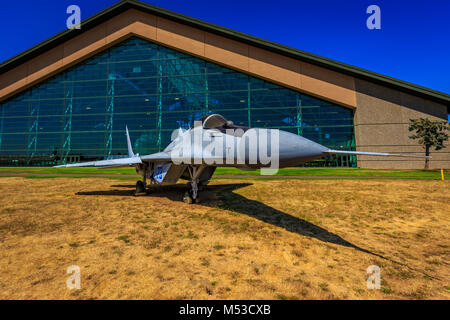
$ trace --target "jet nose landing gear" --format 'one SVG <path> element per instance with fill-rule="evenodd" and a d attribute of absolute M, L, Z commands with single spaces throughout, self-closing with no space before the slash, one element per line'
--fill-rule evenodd
<path fill-rule="evenodd" d="M 183 197 L 183 202 L 190 204 L 197 203 L 198 201 L 198 193 L 199 189 L 198 184 L 198 180 L 193 180 L 187 184 L 188 190 L 189 191 L 186 191 Z"/>
<path fill-rule="evenodd" d="M 189 190 L 184 194 L 183 198 L 183 202 L 190 204 L 197 203 L 198 201 L 199 183 L 199 178 L 205 168 L 205 166 L 194 167 L 188 166 L 188 170 L 190 177 L 190 181 L 188 184 L 188 188 Z"/>
<path fill-rule="evenodd" d="M 183 202 L 187 204 L 191 204 L 195 203 L 197 199 L 194 199 L 192 195 L 191 191 L 186 191 L 183 197 Z"/>

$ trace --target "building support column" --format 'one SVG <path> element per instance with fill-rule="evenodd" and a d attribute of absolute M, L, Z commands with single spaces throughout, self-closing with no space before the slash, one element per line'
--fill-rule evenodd
<path fill-rule="evenodd" d="M 109 103 L 107 109 L 107 122 L 108 120 L 107 127 L 106 154 L 108 158 L 110 157 L 112 153 L 113 133 L 113 120 L 114 116 L 115 84 L 116 77 L 114 74 L 110 74 L 109 77 L 110 89 L 109 87 L 108 95 Z"/>
<path fill-rule="evenodd" d="M 297 94 L 296 101 L 296 119 L 297 133 L 299 136 L 303 136 L 302 116 L 302 104 L 301 95 L 299 94 Z"/>
<path fill-rule="evenodd" d="M 66 164 L 68 155 L 71 151 L 71 144 L 72 122 L 73 99 L 73 82 L 70 82 L 70 86 L 67 91 L 66 96 L 66 102 L 68 102 L 64 114 L 64 123 L 65 121 L 63 136 L 64 134 L 64 140 L 62 148 L 62 164 Z"/>
<path fill-rule="evenodd" d="M 209 88 L 208 79 L 207 68 L 206 63 L 204 68 L 205 86 L 205 114 L 206 116 L 209 112 Z"/>
<path fill-rule="evenodd" d="M 4 113 L 5 107 L 3 106 L 1 107 L 0 108 L 1 108 L 1 112 L 0 127 L 0 150 L 1 152 L 2 143 L 2 139 L 4 127 Z"/>
<path fill-rule="evenodd" d="M 157 140 L 157 144 L 158 152 L 160 152 L 162 147 L 162 117 L 162 67 L 158 58 L 158 93 L 157 114 L 157 133 L 158 137 Z"/>
<path fill-rule="evenodd" d="M 36 102 L 32 94 L 32 100 L 30 103 L 31 110 L 30 114 L 30 118 L 31 124 L 28 131 L 28 135 L 27 154 L 29 158 L 27 163 L 29 164 L 37 151 L 38 134 L 39 126 L 40 101 L 39 93 Z"/>
<path fill-rule="evenodd" d="M 248 127 L 251 127 L 251 92 L 250 77 L 246 77 L 248 78 L 247 93 L 247 104 L 248 122 Z"/>

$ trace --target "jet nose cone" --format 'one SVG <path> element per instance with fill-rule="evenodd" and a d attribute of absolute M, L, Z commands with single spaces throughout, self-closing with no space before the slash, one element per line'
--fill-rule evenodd
<path fill-rule="evenodd" d="M 328 148 L 305 138 L 292 133 L 280 130 L 279 133 L 279 157 L 280 167 L 294 166 L 323 157 Z"/>

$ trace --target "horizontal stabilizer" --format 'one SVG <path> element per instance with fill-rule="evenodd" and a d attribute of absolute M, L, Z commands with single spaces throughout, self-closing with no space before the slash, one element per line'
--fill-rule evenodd
<path fill-rule="evenodd" d="M 333 154 L 354 155 L 358 155 L 379 156 L 389 156 L 404 157 L 425 158 L 431 158 L 431 156 L 414 155 L 400 154 L 383 153 L 367 152 L 352 151 L 338 150 L 334 150 L 330 149 L 324 153 L 329 154 Z"/>

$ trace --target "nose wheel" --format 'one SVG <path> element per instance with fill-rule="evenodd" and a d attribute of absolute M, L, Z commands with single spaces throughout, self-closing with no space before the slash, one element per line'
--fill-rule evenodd
<path fill-rule="evenodd" d="M 190 176 L 190 181 L 188 184 L 188 191 L 184 194 L 183 198 L 183 202 L 190 204 L 197 203 L 198 201 L 199 189 L 199 178 L 205 167 L 206 166 L 200 166 L 198 167 L 188 167 L 188 171 Z"/>
<path fill-rule="evenodd" d="M 196 198 L 195 200 L 192 196 L 192 193 L 190 191 L 186 191 L 183 197 L 183 202 L 187 204 L 192 204 L 196 202 Z"/>
<path fill-rule="evenodd" d="M 188 190 L 189 191 L 186 191 L 183 197 L 183 202 L 190 204 L 196 203 L 198 200 L 198 190 L 199 192 L 198 183 L 195 181 L 191 181 L 191 182 L 187 184 Z"/>

